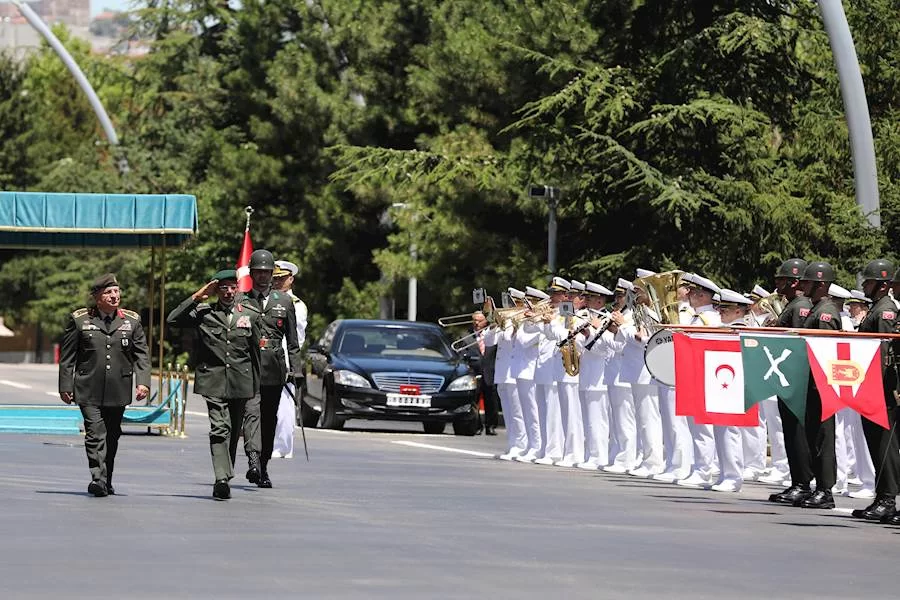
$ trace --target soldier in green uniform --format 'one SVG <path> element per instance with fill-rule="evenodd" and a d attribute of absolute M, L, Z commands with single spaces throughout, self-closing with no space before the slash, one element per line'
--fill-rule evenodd
<path fill-rule="evenodd" d="M 82 413 L 85 429 L 85 448 L 92 479 L 87 492 L 99 497 L 115 494 L 112 478 L 125 407 L 132 402 L 132 393 L 140 401 L 149 394 L 150 378 L 149 351 L 138 313 L 119 308 L 121 295 L 119 285 L 114 274 L 110 273 L 97 278 L 92 284 L 91 291 L 94 307 L 77 309 L 70 316 L 63 335 L 60 351 L 58 388 L 61 400 L 67 404 L 76 403 Z"/>
<path fill-rule="evenodd" d="M 249 267 L 254 288 L 242 296 L 242 304 L 252 307 L 260 313 L 260 337 L 259 341 L 261 373 L 259 393 L 247 403 L 243 427 L 244 442 L 249 464 L 247 479 L 262 488 L 272 488 L 272 482 L 266 469 L 272 453 L 277 422 L 277 412 L 283 387 L 295 373 L 298 378 L 302 372 L 294 306 L 289 295 L 272 289 L 272 277 L 275 267 L 273 255 L 268 250 L 260 249 L 251 254 Z M 287 357 L 282 346 L 282 339 L 286 341 Z"/>
<path fill-rule="evenodd" d="M 769 500 L 776 503 L 791 504 L 804 499 L 812 494 L 809 484 L 813 476 L 810 451 L 803 423 L 780 398 L 778 402 L 779 414 L 782 421 L 785 448 L 791 475 L 791 486 L 779 493 L 770 495 Z M 807 261 L 796 257 L 783 262 L 776 272 L 775 281 L 776 292 L 784 296 L 788 303 L 778 318 L 776 326 L 787 328 L 797 328 L 802 327 L 812 308 L 812 302 L 803 293 L 800 286 L 800 280 L 807 266 Z"/>
<path fill-rule="evenodd" d="M 834 508 L 835 504 L 831 491 L 836 482 L 835 419 L 834 415 L 822 422 L 822 411 L 821 398 L 811 374 L 807 394 L 805 428 L 811 459 L 812 473 L 816 480 L 816 491 L 804 498 L 796 500 L 794 505 L 806 508 Z M 809 297 L 813 306 L 803 324 L 802 328 L 841 331 L 841 318 L 840 311 L 828 293 L 829 287 L 835 280 L 834 269 L 826 262 L 811 262 L 807 266 L 801 279 L 801 285 L 805 296 Z M 792 483 L 809 486 L 810 478 Z"/>
<path fill-rule="evenodd" d="M 215 479 L 213 497 L 222 501 L 230 498 L 229 482 L 232 478 L 238 437 L 244 416 L 246 402 L 257 394 L 259 389 L 259 314 L 254 308 L 235 302 L 237 287 L 237 272 L 232 269 L 217 272 L 209 283 L 187 298 L 169 314 L 167 321 L 170 325 L 195 328 L 199 336 L 198 350 L 195 358 L 196 368 L 194 391 L 206 399 L 210 424 L 209 438 Z M 219 300 L 214 304 L 203 302 L 215 294 Z"/>
<path fill-rule="evenodd" d="M 875 489 L 876 495 L 873 503 L 865 509 L 858 509 L 851 512 L 854 517 L 873 521 L 890 519 L 896 512 L 895 498 L 900 491 L 900 450 L 894 428 L 896 403 L 894 393 L 897 388 L 897 379 L 890 342 L 882 342 L 882 362 L 883 392 L 886 405 L 889 429 L 862 417 L 863 430 L 876 473 Z M 859 332 L 876 333 L 894 333 L 897 323 L 897 308 L 888 292 L 896 269 L 890 261 L 879 259 L 868 263 L 863 271 L 863 293 L 875 303 L 859 327 Z"/>

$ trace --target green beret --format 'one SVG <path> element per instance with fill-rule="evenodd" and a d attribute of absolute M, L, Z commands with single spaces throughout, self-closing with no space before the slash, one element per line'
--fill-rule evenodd
<path fill-rule="evenodd" d="M 94 295 L 110 287 L 118 287 L 119 284 L 114 273 L 108 273 L 95 279 L 92 284 L 91 289 L 91 294 Z"/>
<path fill-rule="evenodd" d="M 237 280 L 237 273 L 235 269 L 224 269 L 215 273 L 212 277 L 213 280 L 221 281 L 228 280 Z"/>

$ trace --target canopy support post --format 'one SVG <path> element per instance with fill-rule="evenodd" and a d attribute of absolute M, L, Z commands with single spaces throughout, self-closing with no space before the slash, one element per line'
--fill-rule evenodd
<path fill-rule="evenodd" d="M 164 322 L 165 308 L 165 294 L 166 272 L 166 237 L 163 233 L 161 248 L 161 262 L 160 285 L 160 313 L 159 350 L 159 388 L 160 400 L 162 400 L 164 361 L 165 321 Z"/>
<path fill-rule="evenodd" d="M 151 246 L 150 269 L 149 296 L 150 301 L 148 326 L 147 333 L 147 338 L 148 348 L 153 349 L 154 314 L 155 300 L 155 248 Z M 148 406 L 151 402 L 151 396 L 148 395 L 147 402 Z M 158 391 L 161 400 L 162 391 Z"/>

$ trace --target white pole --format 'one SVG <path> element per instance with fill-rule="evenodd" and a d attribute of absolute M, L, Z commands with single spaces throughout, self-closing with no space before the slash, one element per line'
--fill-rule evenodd
<path fill-rule="evenodd" d="M 408 321 L 417 321 L 417 277 L 411 276 L 408 283 Z M 410 244 L 410 254 L 414 268 L 417 257 L 417 250 L 415 242 Z"/>

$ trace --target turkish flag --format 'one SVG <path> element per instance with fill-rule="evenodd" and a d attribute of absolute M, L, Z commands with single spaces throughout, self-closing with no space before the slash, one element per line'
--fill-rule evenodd
<path fill-rule="evenodd" d="M 246 228 L 244 239 L 236 265 L 239 291 L 246 292 L 252 289 L 252 280 L 249 273 L 249 265 L 250 259 L 253 249 L 249 228 Z"/>
<path fill-rule="evenodd" d="M 676 415 L 693 417 L 697 423 L 727 426 L 759 426 L 758 404 L 754 404 L 749 410 L 745 410 L 744 395 L 743 368 L 739 339 L 735 336 L 724 337 L 692 336 L 677 332 L 673 334 L 675 355 Z"/>
<path fill-rule="evenodd" d="M 880 339 L 848 339 L 810 336 L 806 337 L 810 367 L 822 404 L 822 421 L 829 418 L 842 408 L 849 407 L 867 419 L 889 429 L 881 368 Z"/>

